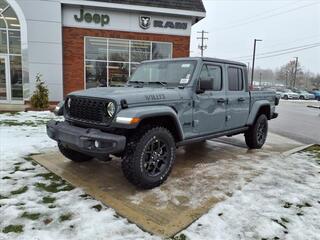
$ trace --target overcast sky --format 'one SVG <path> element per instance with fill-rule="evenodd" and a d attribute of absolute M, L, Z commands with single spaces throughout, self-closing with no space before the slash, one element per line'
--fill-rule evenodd
<path fill-rule="evenodd" d="M 195 39 L 200 36 L 197 32 L 203 30 L 209 32 L 207 44 L 208 48 L 205 52 L 205 56 L 237 60 L 247 63 L 252 62 L 251 57 L 238 58 L 245 56 L 252 55 L 254 37 L 255 38 L 264 40 L 257 43 L 257 54 L 270 53 L 265 55 L 259 55 L 262 57 L 285 53 L 275 51 L 286 49 L 293 51 L 302 46 L 306 48 L 311 47 L 318 43 L 318 47 L 316 47 L 297 52 L 289 53 L 285 55 L 271 57 L 256 60 L 256 66 L 263 68 L 270 68 L 275 69 L 298 56 L 304 70 L 320 73 L 320 0 L 302 0 L 298 1 L 294 0 L 203 0 L 207 11 L 207 17 L 200 22 L 193 26 L 192 32 L 191 51 L 191 56 L 199 56 L 200 52 L 198 48 L 199 40 Z"/>

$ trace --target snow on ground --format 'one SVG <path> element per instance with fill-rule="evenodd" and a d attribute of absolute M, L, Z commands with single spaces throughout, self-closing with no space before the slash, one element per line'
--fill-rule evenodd
<path fill-rule="evenodd" d="M 30 112 L 13 115 L 9 114 L 0 114 L 0 230 L 0 239 L 57 239 L 61 240 L 68 239 L 151 239 L 155 238 L 139 229 L 136 225 L 128 223 L 126 219 L 120 217 L 111 209 L 104 206 L 99 202 L 89 197 L 80 189 L 74 188 L 64 181 L 31 161 L 28 155 L 38 153 L 49 147 L 54 147 L 56 143 L 50 140 L 45 133 L 45 123 L 55 116 L 48 112 Z"/>
<path fill-rule="evenodd" d="M 293 99 L 289 99 L 287 100 L 281 99 L 282 102 L 286 102 L 299 103 L 303 104 L 307 103 L 312 104 L 319 104 L 320 102 L 320 101 L 316 100 L 307 100 Z"/>
<path fill-rule="evenodd" d="M 40 152 L 57 145 L 45 135 L 45 123 L 54 117 L 50 112 L 31 112 L 14 115 L 0 113 L 0 239 L 57 239 L 61 240 L 68 239 L 154 239 L 158 238 L 142 231 L 135 225 L 120 217 L 111 209 L 104 206 L 99 202 L 89 197 L 79 188 L 74 188 L 67 183 L 30 160 L 28 155 Z M 189 239 L 219 239 L 223 240 L 246 239 L 320 239 L 320 153 L 298 153 L 286 158 L 280 156 L 272 157 L 263 161 L 256 162 L 254 169 L 264 169 L 252 181 L 242 188 L 234 188 L 233 194 L 224 201 L 219 203 L 207 214 L 203 216 L 180 234 L 180 240 L 185 236 Z M 160 198 L 167 198 L 159 190 Z"/>
<path fill-rule="evenodd" d="M 225 240 L 230 239 L 283 239 L 320 240 L 320 152 L 318 148 L 318 153 L 297 153 L 287 158 L 271 158 L 264 161 L 264 165 L 267 169 L 263 174 L 258 176 L 241 190 L 236 191 L 229 199 L 216 205 L 210 212 L 202 217 L 182 233 L 191 239 L 220 239 Z"/>

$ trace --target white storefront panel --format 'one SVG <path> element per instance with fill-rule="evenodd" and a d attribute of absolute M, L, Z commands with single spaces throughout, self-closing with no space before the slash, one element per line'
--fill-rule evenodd
<path fill-rule="evenodd" d="M 76 6 L 63 6 L 63 26 L 85 28 L 93 29 L 110 30 L 144 33 L 150 33 L 174 35 L 186 36 L 190 36 L 191 33 L 192 19 L 184 17 L 163 16 L 147 13 L 128 12 L 104 8 L 96 8 Z"/>
<path fill-rule="evenodd" d="M 45 1 L 41 0 L 16 0 L 22 10 L 27 23 L 27 48 L 29 72 L 30 92 L 31 95 L 35 88 L 35 79 L 37 74 L 40 73 L 49 89 L 49 97 L 50 101 L 60 101 L 63 97 L 63 77 L 62 66 L 63 62 L 62 41 L 61 6 L 60 0 Z"/>

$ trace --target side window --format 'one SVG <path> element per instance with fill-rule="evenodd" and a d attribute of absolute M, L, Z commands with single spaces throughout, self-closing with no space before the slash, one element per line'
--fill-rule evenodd
<path fill-rule="evenodd" d="M 213 91 L 221 91 L 222 89 L 222 71 L 221 67 L 218 66 L 208 65 L 208 69 L 209 77 L 213 79 Z"/>
<path fill-rule="evenodd" d="M 228 74 L 229 90 L 232 91 L 242 91 L 244 87 L 243 80 L 243 74 L 242 69 L 234 67 L 229 67 L 228 70 Z"/>
<path fill-rule="evenodd" d="M 209 75 L 207 65 L 203 65 L 200 75 L 200 81 L 201 79 L 205 79 L 209 78 Z"/>
<path fill-rule="evenodd" d="M 203 86 L 205 83 L 206 85 L 207 80 L 211 79 L 210 78 L 208 67 L 207 65 L 203 65 L 200 75 L 200 79 L 198 80 L 200 80 L 198 84 L 199 84 L 198 87 L 200 90 L 201 86 Z M 206 87 L 206 91 L 211 91 L 214 90 L 210 87 Z M 203 84 L 200 83 L 203 82 Z"/>

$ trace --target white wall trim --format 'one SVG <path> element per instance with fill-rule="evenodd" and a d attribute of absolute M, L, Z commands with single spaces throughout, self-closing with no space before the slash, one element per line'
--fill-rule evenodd
<path fill-rule="evenodd" d="M 127 10 L 143 12 L 149 12 L 165 14 L 169 14 L 185 16 L 204 18 L 206 17 L 206 12 L 192 11 L 175 9 L 165 8 L 151 7 L 138 5 L 120 4 L 103 2 L 99 2 L 82 0 L 61 0 L 61 3 L 66 4 L 79 5 L 97 7 L 104 7 L 123 10 Z"/>

